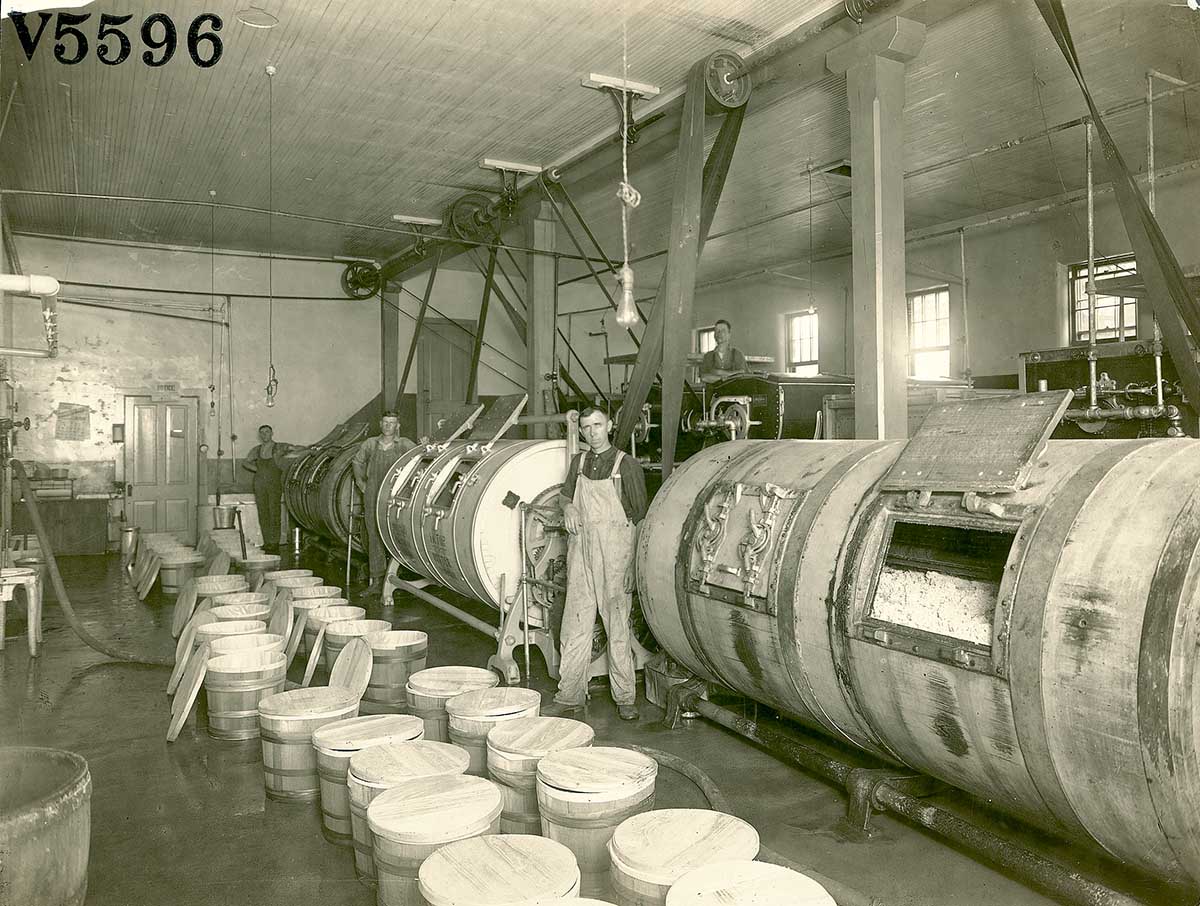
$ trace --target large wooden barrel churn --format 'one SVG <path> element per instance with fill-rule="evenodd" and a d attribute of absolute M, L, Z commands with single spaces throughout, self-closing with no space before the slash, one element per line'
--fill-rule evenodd
<path fill-rule="evenodd" d="M 1028 445 L 1045 453 L 1016 470 L 974 464 L 975 451 L 948 452 L 961 439 L 984 455 L 1005 448 L 1011 417 L 929 439 L 930 421 L 978 411 L 962 401 L 934 408 L 911 442 L 745 442 L 712 446 L 680 465 L 656 497 L 640 532 L 637 560 L 641 604 L 655 636 L 674 658 L 696 674 L 754 697 L 846 743 L 952 783 L 1057 834 L 1092 841 L 1115 857 L 1168 880 L 1200 882 L 1200 722 L 1194 706 L 1200 624 L 1200 442 L 1192 440 L 1053 441 Z M 1033 407 L 1047 393 L 980 402 Z"/>

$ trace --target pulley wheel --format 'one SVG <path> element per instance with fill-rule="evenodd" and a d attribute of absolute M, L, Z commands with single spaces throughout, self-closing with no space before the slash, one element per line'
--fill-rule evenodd
<path fill-rule="evenodd" d="M 741 57 L 730 51 L 716 51 L 708 57 L 705 64 L 706 108 L 709 112 L 716 113 L 740 107 L 746 104 L 751 94 L 751 80 L 745 64 Z"/>
<path fill-rule="evenodd" d="M 364 299 L 373 295 L 378 291 L 380 284 L 380 274 L 378 269 L 372 264 L 365 262 L 354 262 L 346 266 L 341 276 L 341 285 L 344 292 L 351 299 Z"/>
<path fill-rule="evenodd" d="M 495 230 L 492 225 L 493 216 L 490 212 L 492 202 L 487 196 L 479 193 L 471 193 L 461 197 L 451 204 L 447 220 L 451 231 L 456 238 L 466 242 L 488 242 L 495 238 Z"/>
<path fill-rule="evenodd" d="M 749 410 L 744 404 L 738 402 L 730 405 L 720 413 L 720 417 L 731 426 L 731 440 L 744 440 L 748 438 L 751 421 Z"/>

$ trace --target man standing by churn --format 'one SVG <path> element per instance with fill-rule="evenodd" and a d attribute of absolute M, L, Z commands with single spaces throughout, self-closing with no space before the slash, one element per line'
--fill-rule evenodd
<path fill-rule="evenodd" d="M 353 459 L 352 464 L 356 484 L 363 496 L 364 520 L 367 529 L 370 579 L 367 595 L 381 593 L 383 580 L 387 567 L 387 553 L 383 544 L 377 519 L 376 502 L 384 477 L 393 464 L 406 452 L 416 446 L 412 440 L 398 435 L 399 421 L 395 412 L 389 410 L 384 413 L 380 421 L 380 435 L 369 437 L 361 443 Z"/>
<path fill-rule="evenodd" d="M 631 594 L 634 588 L 634 554 L 639 526 L 646 513 L 648 500 L 641 464 L 611 445 L 609 434 L 613 425 L 604 411 L 588 407 L 579 418 L 579 430 L 588 448 L 572 459 L 560 496 L 569 539 L 567 590 L 560 640 L 560 679 L 554 705 L 542 711 L 551 716 L 571 716 L 585 707 L 595 619 L 599 612 L 607 637 L 610 687 L 621 720 L 637 720 L 635 667 L 631 643 Z"/>

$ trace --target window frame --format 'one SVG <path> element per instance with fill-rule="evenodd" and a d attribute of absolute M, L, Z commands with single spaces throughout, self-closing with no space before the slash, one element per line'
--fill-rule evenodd
<path fill-rule="evenodd" d="M 715 323 L 708 326 L 695 328 L 695 349 L 697 353 L 702 355 L 716 347 L 715 332 Z M 711 338 L 711 345 L 706 349 L 704 343 L 706 337 Z"/>
<path fill-rule="evenodd" d="M 820 374 L 819 313 L 813 308 L 809 308 L 784 314 L 784 353 L 786 373 L 810 377 Z M 793 344 L 792 327 L 793 319 L 808 319 L 811 318 L 812 330 L 810 337 L 800 337 L 801 344 L 808 343 L 813 357 L 808 359 L 792 359 Z M 810 374 L 800 369 L 812 369 Z"/>
<path fill-rule="evenodd" d="M 1087 346 L 1089 341 L 1087 328 L 1078 329 L 1077 318 L 1081 314 L 1086 318 L 1088 304 L 1086 288 L 1088 263 L 1084 261 L 1067 265 L 1067 307 L 1069 346 Z M 1136 296 L 1113 296 L 1097 292 L 1097 313 L 1102 309 L 1117 308 L 1119 328 L 1103 328 L 1097 331 L 1113 330 L 1115 336 L 1105 337 L 1097 336 L 1096 345 L 1119 342 L 1135 342 L 1139 337 L 1139 315 L 1138 300 Z M 1131 253 L 1095 259 L 1096 277 L 1100 278 L 1117 273 L 1137 274 L 1137 264 L 1135 256 Z M 1132 325 L 1126 325 L 1126 309 L 1132 309 Z M 1118 300 L 1115 305 L 1100 304 L 1103 299 Z M 1129 268 L 1120 267 L 1126 264 L 1133 266 Z M 1126 331 L 1132 331 L 1132 335 L 1126 335 Z M 1110 266 L 1111 270 L 1101 270 Z"/>
<path fill-rule="evenodd" d="M 941 378 L 952 378 L 953 362 L 952 343 L 952 323 L 949 284 L 938 284 L 906 292 L 906 326 L 908 346 L 907 363 L 907 376 L 921 380 L 935 380 Z M 923 319 L 920 324 L 932 324 L 936 333 L 938 323 L 945 320 L 946 326 L 946 342 L 943 344 L 915 346 L 914 340 L 916 324 L 914 320 L 915 300 L 931 296 L 937 297 L 945 294 L 946 314 L 944 319 L 936 312 L 933 320 Z M 916 375 L 916 361 L 918 353 L 946 353 L 946 374 L 933 378 Z"/>

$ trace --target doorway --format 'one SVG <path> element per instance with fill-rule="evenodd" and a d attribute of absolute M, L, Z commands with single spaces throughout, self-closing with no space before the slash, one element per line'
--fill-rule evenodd
<path fill-rule="evenodd" d="M 417 368 L 418 372 L 417 403 L 418 434 L 430 436 L 440 419 L 450 414 L 465 402 L 470 366 L 471 333 L 475 327 L 473 322 L 438 319 L 426 319 L 418 343 Z"/>
<path fill-rule="evenodd" d="M 126 395 L 125 400 L 125 442 L 124 446 L 125 514 L 127 525 L 138 527 L 142 534 L 170 532 L 189 545 L 196 542 L 196 510 L 198 499 L 198 397 L 182 397 L 172 400 L 155 400 L 149 395 Z"/>

